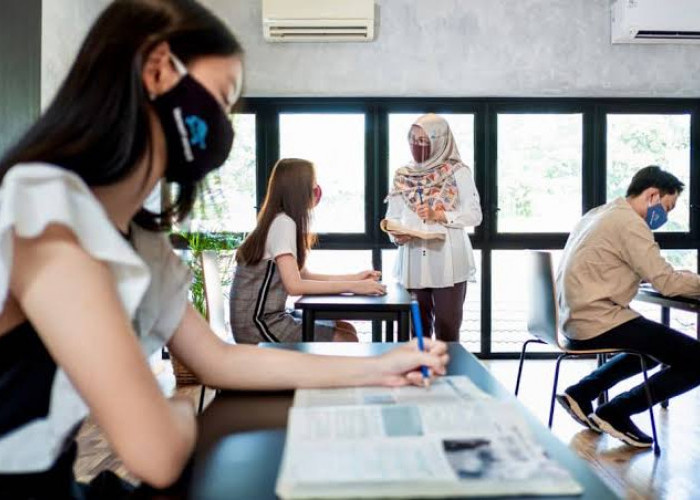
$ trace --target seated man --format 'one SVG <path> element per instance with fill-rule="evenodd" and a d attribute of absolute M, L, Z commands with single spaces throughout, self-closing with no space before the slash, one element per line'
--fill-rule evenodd
<path fill-rule="evenodd" d="M 685 184 L 674 176 L 656 166 L 648 166 L 637 172 L 629 185 L 626 196 L 589 211 L 571 232 L 557 274 L 558 301 L 560 308 L 560 325 L 572 349 L 616 348 L 633 350 L 647 355 L 650 368 L 660 362 L 667 366 L 649 378 L 653 404 L 687 391 L 700 383 L 700 342 L 670 328 L 644 318 L 629 307 L 643 279 L 664 295 L 700 295 L 700 276 L 691 272 L 675 270 L 661 255 L 652 233 L 666 221 L 667 213 L 673 210 Z M 576 421 L 598 432 L 603 431 L 633 446 L 650 447 L 653 440 L 634 425 L 629 416 L 648 410 L 649 406 L 643 383 L 619 395 L 593 412 L 592 401 L 619 382 L 641 372 L 639 357 L 627 354 L 619 354 L 558 396 L 557 400 Z"/>

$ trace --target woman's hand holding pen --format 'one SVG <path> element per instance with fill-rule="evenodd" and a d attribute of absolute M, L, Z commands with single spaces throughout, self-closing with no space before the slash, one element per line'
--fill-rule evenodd
<path fill-rule="evenodd" d="M 425 352 L 420 352 L 415 339 L 378 357 L 380 373 L 379 384 L 387 386 L 402 386 L 409 385 L 424 386 L 424 381 L 420 366 L 426 366 L 432 376 L 446 374 L 446 367 L 449 360 L 446 343 L 425 338 Z"/>
<path fill-rule="evenodd" d="M 427 203 L 423 203 L 418 206 L 416 213 L 422 220 L 427 221 L 433 221 L 443 223 L 447 221 L 444 210 L 439 209 L 435 210 L 431 209 Z"/>

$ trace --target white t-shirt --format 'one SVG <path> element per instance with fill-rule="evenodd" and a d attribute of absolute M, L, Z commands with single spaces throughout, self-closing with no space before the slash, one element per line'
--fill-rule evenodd
<path fill-rule="evenodd" d="M 464 281 L 475 281 L 476 268 L 472 247 L 465 228 L 480 225 L 482 218 L 479 196 L 469 168 L 465 167 L 457 170 L 454 174 L 458 190 L 458 202 L 455 210 L 445 212 L 447 223 L 424 223 L 406 203 L 401 195 L 393 195 L 389 197 L 386 218 L 399 220 L 403 225 L 418 229 L 433 231 L 443 228 L 447 230 L 445 240 L 431 240 L 413 239 L 400 247 L 394 270 L 394 277 L 407 288 L 417 289 L 449 287 Z"/>
<path fill-rule="evenodd" d="M 273 260 L 280 255 L 289 254 L 293 255 L 295 259 L 297 258 L 296 229 L 296 225 L 292 218 L 282 212 L 277 214 L 270 226 L 268 231 L 263 258 L 263 260 Z"/>

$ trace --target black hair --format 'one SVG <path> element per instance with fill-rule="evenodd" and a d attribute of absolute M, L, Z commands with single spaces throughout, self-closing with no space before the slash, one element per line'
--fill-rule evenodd
<path fill-rule="evenodd" d="M 664 196 L 668 194 L 680 194 L 683 190 L 685 186 L 677 177 L 655 165 L 651 165 L 641 169 L 633 176 L 626 193 L 626 197 L 635 197 L 641 194 L 645 190 L 651 187 L 659 189 L 660 195 Z"/>
<path fill-rule="evenodd" d="M 116 0 L 103 11 L 90 30 L 66 78 L 46 111 L 0 161 L 0 181 L 10 168 L 19 163 L 42 162 L 49 163 L 73 172 L 82 178 L 88 186 L 110 185 L 128 176 L 139 161 L 152 153 L 152 141 L 148 116 L 149 100 L 141 78 L 145 58 L 157 44 L 167 40 L 172 51 L 186 64 L 200 57 L 214 55 L 235 55 L 242 52 L 241 46 L 225 24 L 211 12 L 194 0 Z M 154 230 L 166 229 L 173 220 L 182 220 L 191 211 L 198 186 L 181 184 L 175 201 L 158 215 L 142 209 L 134 220 L 143 227 Z"/>

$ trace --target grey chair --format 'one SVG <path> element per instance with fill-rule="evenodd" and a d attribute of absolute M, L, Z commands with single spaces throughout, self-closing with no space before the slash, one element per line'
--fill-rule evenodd
<path fill-rule="evenodd" d="M 206 318 L 212 331 L 223 340 L 229 343 L 234 343 L 233 338 L 226 326 L 224 297 L 221 282 L 218 264 L 218 256 L 216 252 L 212 251 L 202 251 L 200 259 L 202 270 L 203 284 L 206 307 Z M 203 410 L 205 394 L 207 388 L 203 383 L 202 386 L 198 410 L 200 414 Z"/>
<path fill-rule="evenodd" d="M 599 362 L 604 362 L 607 355 L 622 353 L 629 353 L 639 357 L 644 379 L 646 393 L 650 406 L 649 412 L 654 443 L 654 452 L 656 456 L 660 454 L 653 410 L 651 406 L 652 399 L 647 374 L 646 357 L 640 353 L 628 350 L 612 349 L 601 349 L 583 350 L 573 349 L 568 346 L 566 337 L 560 334 L 558 326 L 559 322 L 559 315 L 551 253 L 543 251 L 529 251 L 530 265 L 529 285 L 527 289 L 529 303 L 528 322 L 528 330 L 534 338 L 526 341 L 523 345 L 520 357 L 515 390 L 516 398 L 518 394 L 527 346 L 531 343 L 547 344 L 556 348 L 561 352 L 556 361 L 549 413 L 548 426 L 552 428 L 556 392 L 561 361 L 566 358 L 593 355 L 598 356 Z"/>

